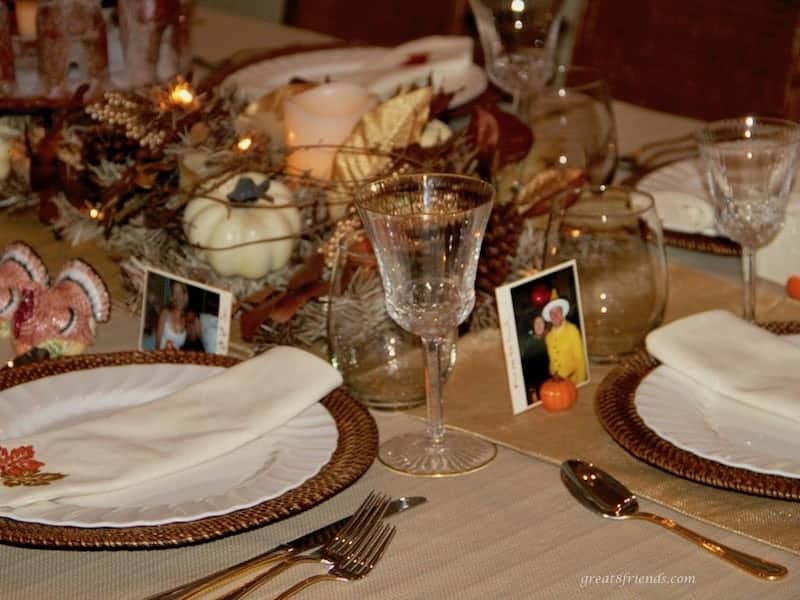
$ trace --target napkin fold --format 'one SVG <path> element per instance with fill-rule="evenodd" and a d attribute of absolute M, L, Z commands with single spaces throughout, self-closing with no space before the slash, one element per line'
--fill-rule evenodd
<path fill-rule="evenodd" d="M 716 310 L 696 314 L 673 322 L 651 332 L 646 339 L 647 350 L 661 362 L 680 371 L 705 386 L 753 408 L 800 422 L 800 347 L 781 338 L 726 311 Z"/>
<path fill-rule="evenodd" d="M 37 502 L 113 491 L 180 471 L 227 453 L 281 426 L 340 385 L 342 381 L 339 372 L 326 362 L 310 353 L 292 347 L 278 347 L 171 394 L 137 406 L 121 408 L 75 424 L 15 439 L 0 440 L 0 445 L 9 453 L 18 448 L 32 447 L 35 459 L 44 463 L 40 471 L 63 474 L 63 478 L 41 486 L 0 487 L 0 506 L 13 508 Z"/>
<path fill-rule="evenodd" d="M 473 39 L 467 36 L 428 36 L 411 41 L 391 49 L 376 61 L 364 65 L 356 72 L 337 75 L 335 80 L 360 84 L 382 98 L 387 98 L 403 86 L 427 84 L 429 77 L 435 89 L 447 93 L 456 92 L 465 85 L 472 62 L 473 48 Z"/>

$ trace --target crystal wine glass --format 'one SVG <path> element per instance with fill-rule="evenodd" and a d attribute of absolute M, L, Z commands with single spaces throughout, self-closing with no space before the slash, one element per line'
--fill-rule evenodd
<path fill-rule="evenodd" d="M 478 179 L 450 174 L 411 174 L 391 177 L 371 183 L 357 195 L 355 203 L 377 256 L 388 313 L 402 328 L 421 337 L 425 354 L 425 381 L 428 421 L 427 432 L 404 434 L 389 440 L 380 447 L 379 458 L 387 467 L 409 474 L 431 476 L 455 475 L 475 470 L 489 462 L 496 454 L 495 446 L 476 437 L 444 430 L 442 384 L 440 373 L 440 354 L 448 334 L 468 317 L 475 303 L 474 285 L 481 243 L 491 209 L 494 193 L 492 186 Z"/>
<path fill-rule="evenodd" d="M 755 251 L 765 245 L 777 235 L 784 223 L 789 194 L 800 156 L 800 126 L 792 122 L 770 118 L 748 116 L 714 122 L 695 132 L 695 137 L 704 166 L 705 181 L 714 206 L 716 224 L 722 233 L 740 244 L 742 249 L 742 272 L 744 281 L 743 316 L 748 321 L 755 321 Z"/>
<path fill-rule="evenodd" d="M 497 87 L 512 95 L 514 111 L 521 116 L 527 114 L 527 106 L 531 96 L 542 90 L 551 76 L 555 63 L 555 55 L 560 21 L 562 0 L 469 0 L 474 16 L 483 52 L 488 77 Z"/>

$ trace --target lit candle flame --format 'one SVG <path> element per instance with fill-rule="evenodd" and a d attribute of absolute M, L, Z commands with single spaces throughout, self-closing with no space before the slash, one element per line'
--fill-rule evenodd
<path fill-rule="evenodd" d="M 177 105 L 188 107 L 192 105 L 195 100 L 195 96 L 188 83 L 183 82 L 176 85 L 171 91 L 169 97 L 170 97 L 170 101 Z"/>
<path fill-rule="evenodd" d="M 251 147 L 253 143 L 253 139 L 250 137 L 242 137 L 237 143 L 237 147 L 241 152 L 247 151 Z"/>

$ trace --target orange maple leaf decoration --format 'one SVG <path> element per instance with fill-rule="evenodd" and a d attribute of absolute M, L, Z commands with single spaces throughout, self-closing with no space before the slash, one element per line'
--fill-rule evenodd
<path fill-rule="evenodd" d="M 42 473 L 39 469 L 46 464 L 34 458 L 35 452 L 33 446 L 29 445 L 9 449 L 0 445 L 0 480 L 4 486 L 12 487 L 21 486 L 37 486 L 48 485 L 52 482 L 62 479 L 66 476 L 60 473 Z"/>
<path fill-rule="evenodd" d="M 35 452 L 32 446 L 20 446 L 10 450 L 0 445 L 0 476 L 5 477 L 16 477 L 28 474 L 37 473 L 45 463 L 34 459 Z"/>

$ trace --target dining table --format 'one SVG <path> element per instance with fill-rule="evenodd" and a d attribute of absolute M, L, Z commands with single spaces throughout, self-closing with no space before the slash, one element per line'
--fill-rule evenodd
<path fill-rule="evenodd" d="M 555 414 L 539 408 L 513 415 L 499 331 L 490 329 L 464 335 L 458 342 L 456 365 L 445 388 L 446 424 L 497 443 L 497 457 L 484 468 L 462 476 L 433 478 L 403 476 L 375 461 L 360 479 L 324 502 L 277 522 L 211 541 L 161 549 L 59 549 L 0 544 L 0 596 L 3 600 L 78 599 L 141 599 L 244 560 L 351 513 L 372 489 L 394 496 L 425 496 L 427 503 L 391 518 L 397 532 L 384 557 L 365 579 L 346 583 L 332 582 L 311 587 L 300 596 L 307 599 L 446 599 L 697 598 L 797 598 L 800 594 L 800 504 L 795 501 L 758 497 L 687 480 L 634 458 L 603 430 L 594 405 L 597 388 L 614 365 L 590 364 L 591 384 L 581 387 L 575 408 Z M 571 496 L 559 477 L 559 463 L 571 457 L 593 462 L 630 484 L 639 497 L 641 508 L 685 525 L 715 541 L 788 567 L 789 575 L 778 581 L 760 581 L 664 529 L 642 521 L 604 519 L 586 509 Z M 112 299 L 112 318 L 99 326 L 93 352 L 136 350 L 141 317 L 128 311 L 119 265 L 93 241 L 71 246 L 27 212 L 0 214 L 0 246 L 21 238 L 34 246 L 52 271 L 68 257 L 81 257 L 92 263 L 108 284 Z M 667 250 L 670 281 L 665 322 L 714 307 L 740 311 L 740 267 L 738 257 L 671 247 Z M 200 7 L 195 16 L 193 43 L 198 66 L 214 65 L 242 51 L 331 41 L 325 35 Z M 647 143 L 691 132 L 699 122 L 614 100 L 620 154 L 629 153 Z M 781 285 L 761 279 L 758 291 L 759 320 L 800 321 L 800 303 L 787 297 Z M 401 412 L 372 411 L 381 439 L 426 427 L 423 407 Z M 253 593 L 252 598 L 269 598 L 306 575 L 323 571 L 319 565 L 301 565 Z M 10 358 L 10 347 L 0 357 Z"/>

